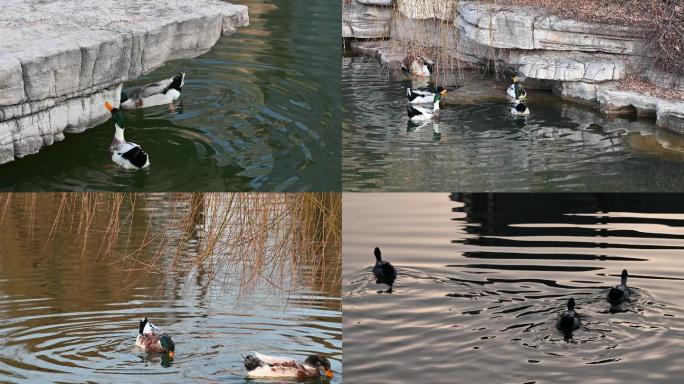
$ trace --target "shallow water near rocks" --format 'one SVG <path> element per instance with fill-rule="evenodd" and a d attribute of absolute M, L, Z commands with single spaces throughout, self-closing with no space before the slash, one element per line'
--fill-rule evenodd
<path fill-rule="evenodd" d="M 303 290 L 289 295 L 267 287 L 258 287 L 254 293 L 240 293 L 233 283 L 238 277 L 216 275 L 214 271 L 198 269 L 187 279 L 143 273 L 139 264 L 132 261 L 122 264 L 114 257 L 106 259 L 96 256 L 99 244 L 91 238 L 84 254 L 82 241 L 67 241 L 58 234 L 51 246 L 42 241 L 52 226 L 51 216 L 36 211 L 34 220 L 26 219 L 24 206 L 11 206 L 5 211 L 4 225 L 16 225 L 20 230 L 10 230 L 2 225 L 0 263 L 0 382 L 7 383 L 147 383 L 152 382 L 179 383 L 258 383 L 262 380 L 246 380 L 242 357 L 254 351 L 303 359 L 310 354 L 321 354 L 329 359 L 336 376 L 332 381 L 309 381 L 342 383 L 341 305 L 338 293 Z M 157 354 L 146 354 L 134 345 L 141 317 L 147 317 L 173 337 L 177 354 L 172 361 Z M 138 209 L 132 216 L 138 219 L 150 215 L 153 223 L 162 222 L 169 213 L 166 209 Z M 145 228 L 135 227 L 130 236 L 135 239 Z M 126 244 L 118 244 L 116 249 L 122 253 Z M 144 260 L 150 249 L 144 249 L 140 257 Z M 278 379 L 269 383 L 295 382 Z M 124 218 L 131 212 L 121 211 Z"/>
<path fill-rule="evenodd" d="M 438 383 L 571 383 L 582 382 L 603 383 L 646 382 L 679 383 L 684 372 L 684 352 L 680 346 L 684 337 L 684 304 L 680 295 L 684 286 L 684 206 L 679 195 L 530 195 L 439 194 L 346 194 L 343 199 L 344 268 L 343 281 L 345 379 L 352 382 L 375 383 L 423 382 Z M 392 294 L 380 294 L 371 273 L 374 246 L 382 247 L 383 257 L 397 267 L 399 275 Z M 570 297 L 575 298 L 583 324 L 570 341 L 555 329 L 555 321 Z M 633 295 L 629 304 L 611 309 L 604 299 L 608 289 L 618 283 L 622 268 L 628 269 Z"/>
<path fill-rule="evenodd" d="M 511 106 L 505 97 L 506 84 L 465 71 L 465 78 L 458 81 L 460 88 L 451 90 L 443 100 L 439 123 L 415 124 L 407 121 L 405 88 L 427 86 L 409 81 L 401 75 L 382 69 L 375 58 L 364 56 L 343 57 L 342 82 L 342 96 L 345 107 L 343 126 L 343 186 L 348 191 L 446 191 L 585 191 L 680 191 L 684 189 L 684 178 L 679 171 L 684 163 L 684 137 L 656 127 L 654 119 L 605 118 L 592 108 L 562 101 L 548 92 L 529 90 L 530 117 L 511 117 Z"/>
<path fill-rule="evenodd" d="M 187 75 L 179 106 L 174 112 L 164 105 L 126 113 L 126 139 L 141 145 L 150 156 L 151 168 L 143 171 L 126 171 L 112 163 L 108 151 L 114 132 L 112 120 L 80 134 L 68 134 L 65 140 L 44 148 L 38 153 L 0 166 L 0 190 L 209 191 L 287 190 L 292 191 L 306 190 L 327 191 L 340 189 L 339 27 L 340 3 L 323 1 L 237 0 L 249 7 L 250 25 L 239 29 L 235 34 L 221 38 L 209 53 L 194 59 L 172 61 L 151 73 L 124 85 L 124 90 L 129 92 L 139 86 L 167 78 L 183 70 Z"/>

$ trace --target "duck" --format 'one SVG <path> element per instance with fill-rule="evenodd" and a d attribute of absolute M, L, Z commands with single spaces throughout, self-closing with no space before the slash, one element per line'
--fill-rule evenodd
<path fill-rule="evenodd" d="M 415 56 L 413 57 L 409 56 L 402 61 L 401 69 L 404 74 L 408 76 L 425 77 L 430 77 L 434 71 L 434 67 L 435 65 L 433 61 L 428 59 L 425 59 L 419 56 Z"/>
<path fill-rule="evenodd" d="M 437 117 L 440 109 L 440 104 L 442 93 L 436 93 L 433 99 L 433 109 L 424 108 L 411 105 L 407 106 L 407 113 L 410 121 L 421 121 L 430 120 Z"/>
<path fill-rule="evenodd" d="M 631 291 L 627 285 L 628 272 L 624 268 L 621 275 L 621 283 L 617 286 L 610 289 L 607 296 L 607 301 L 613 306 L 617 306 L 623 303 L 629 299 Z"/>
<path fill-rule="evenodd" d="M 511 109 L 511 114 L 515 116 L 526 116 L 530 114 L 530 111 L 526 104 L 522 101 L 518 101 L 515 106 Z"/>
<path fill-rule="evenodd" d="M 125 124 L 123 114 L 121 110 L 112 106 L 109 102 L 105 102 L 105 108 L 110 111 L 115 123 L 115 134 L 112 142 L 110 145 L 109 150 L 112 156 L 111 158 L 113 162 L 126 169 L 141 169 L 149 167 L 150 163 L 148 154 L 138 145 L 134 143 L 125 141 L 124 134 Z"/>
<path fill-rule="evenodd" d="M 574 298 L 570 298 L 567 303 L 567 310 L 563 311 L 558 319 L 556 326 L 559 331 L 563 332 L 566 338 L 570 337 L 573 331 L 579 329 L 581 322 L 578 314 L 574 310 L 575 306 L 575 302 Z"/>
<path fill-rule="evenodd" d="M 440 98 L 446 96 L 447 92 L 443 87 L 437 87 L 435 93 L 429 92 L 430 91 L 416 90 L 412 89 L 408 87 L 406 96 L 410 104 L 426 104 L 433 103 L 437 94 L 441 94 Z"/>
<path fill-rule="evenodd" d="M 145 318 L 139 322 L 139 333 L 136 339 L 135 345 L 145 350 L 145 352 L 150 353 L 154 352 L 167 354 L 173 360 L 175 353 L 175 346 L 170 336 L 164 332 L 159 328 L 151 323 L 147 318 Z"/>
<path fill-rule="evenodd" d="M 253 355 L 249 355 L 244 358 L 244 364 L 249 378 L 295 378 L 299 379 L 324 377 L 331 378 L 334 376 L 330 363 L 325 357 L 318 355 L 310 355 L 302 362 L 292 358 L 271 356 L 255 352 Z"/>
<path fill-rule="evenodd" d="M 125 110 L 138 109 L 167 104 L 169 105 L 180 97 L 182 88 L 184 86 L 185 72 L 180 72 L 173 77 L 150 84 L 136 90 L 129 96 L 124 91 L 121 94 L 120 108 Z"/>
<path fill-rule="evenodd" d="M 526 100 L 527 94 L 525 90 L 519 83 L 519 77 L 516 76 L 512 78 L 513 84 L 510 85 L 507 90 L 508 97 L 513 100 Z"/>
<path fill-rule="evenodd" d="M 395 268 L 392 264 L 387 261 L 383 261 L 381 256 L 381 252 L 378 246 L 374 250 L 374 254 L 376 262 L 373 268 L 373 273 L 376 279 L 376 284 L 387 284 L 390 288 L 385 292 L 392 293 L 394 281 L 395 281 L 397 276 L 397 272 Z"/>

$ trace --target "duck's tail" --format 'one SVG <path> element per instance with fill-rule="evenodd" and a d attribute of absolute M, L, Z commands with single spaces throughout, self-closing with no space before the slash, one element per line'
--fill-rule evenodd
<path fill-rule="evenodd" d="M 142 335 L 145 327 L 148 322 L 148 318 L 144 318 L 143 320 L 140 320 L 139 327 L 139 334 Z"/>
<path fill-rule="evenodd" d="M 406 76 L 410 76 L 411 74 L 411 73 L 408 68 L 404 65 L 402 63 L 401 70 Z"/>
<path fill-rule="evenodd" d="M 407 113 L 410 119 L 411 118 L 422 114 L 420 111 L 415 108 L 411 106 L 407 106 Z"/>

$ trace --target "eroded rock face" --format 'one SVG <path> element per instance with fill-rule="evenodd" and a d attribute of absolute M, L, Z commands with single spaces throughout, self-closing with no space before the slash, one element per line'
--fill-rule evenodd
<path fill-rule="evenodd" d="M 115 2 L 86 2 L 75 0 L 57 0 L 49 2 L 38 0 L 4 0 L 0 21 L 0 94 L 0 164 L 38 151 L 40 147 L 62 139 L 64 130 L 76 131 L 83 130 L 105 121 L 109 114 L 102 106 L 105 98 L 118 104 L 118 95 L 122 83 L 158 68 L 169 60 L 195 57 L 208 51 L 222 35 L 231 34 L 238 27 L 248 25 L 248 14 L 245 6 L 231 4 L 216 0 L 169 0 L 162 2 L 119 0 Z"/>
<path fill-rule="evenodd" d="M 635 92 L 606 89 L 600 89 L 597 94 L 597 98 L 602 111 L 608 114 L 621 114 L 656 115 L 656 122 L 658 126 L 667 128 L 680 133 L 684 133 L 684 102 L 672 101 L 641 94 Z"/>
<path fill-rule="evenodd" d="M 380 39 L 390 37 L 390 22 L 393 15 L 392 0 L 352 0 L 350 4 L 344 3 L 343 6 L 342 31 L 343 38 L 370 39 Z"/>

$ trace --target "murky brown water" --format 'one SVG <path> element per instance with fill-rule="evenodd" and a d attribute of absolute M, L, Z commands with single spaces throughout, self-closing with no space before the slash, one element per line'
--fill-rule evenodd
<path fill-rule="evenodd" d="M 350 382 L 377 383 L 427 382 L 432 383 L 617 383 L 636 382 L 677 383 L 684 374 L 684 301 L 681 294 L 684 288 L 684 203 L 680 195 L 619 195 L 531 194 L 512 195 L 386 194 L 345 194 L 343 221 L 343 281 L 345 378 Z M 399 272 L 394 294 L 380 294 L 371 273 L 374 246 L 381 246 L 384 257 L 397 267 Z M 621 269 L 628 268 L 634 296 L 623 312 L 612 313 L 604 298 L 608 288 L 618 283 Z M 555 327 L 555 321 L 570 296 L 575 299 L 584 324 L 567 343 Z"/>
<path fill-rule="evenodd" d="M 118 216 L 124 222 L 134 222 L 116 242 L 113 255 L 99 257 L 100 243 L 96 236 L 109 224 L 98 216 L 95 220 L 87 244 L 68 219 L 55 228 L 52 242 L 44 241 L 51 230 L 57 208 L 51 209 L 33 209 L 29 199 L 15 197 L 12 204 L 0 207 L 0 245 L 0 382 L 25 383 L 59 382 L 64 383 L 81 383 L 85 381 L 101 383 L 147 383 L 151 380 L 170 383 L 207 382 L 246 382 L 242 356 L 254 350 L 303 358 L 313 352 L 329 357 L 336 375 L 335 383 L 342 382 L 341 353 L 341 313 L 339 294 L 303 289 L 288 296 L 261 285 L 252 293 L 239 295 L 239 288 L 229 283 L 238 277 L 229 275 L 209 277 L 213 271 L 196 268 L 187 279 L 144 273 L 141 265 L 121 258 L 138 246 L 149 225 L 152 234 L 168 220 L 174 202 L 167 200 L 165 195 L 149 195 L 146 202 L 139 201 L 134 208 L 124 202 Z M 139 319 L 146 316 L 171 334 L 176 345 L 176 358 L 171 362 L 156 355 L 148 355 L 134 347 Z M 151 260 L 156 250 L 146 246 L 136 258 L 142 261 Z M 193 252 L 193 239 L 184 252 Z M 170 255 L 170 251 L 161 260 L 162 265 Z M 106 210 L 108 205 L 102 204 L 98 209 Z"/>

